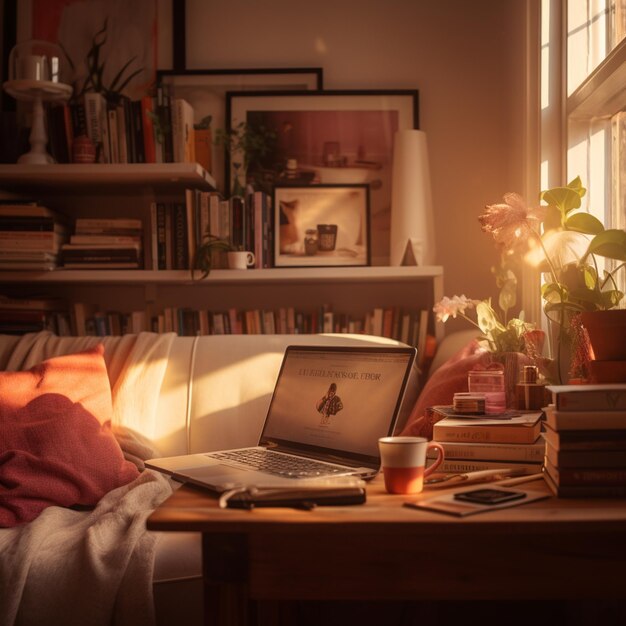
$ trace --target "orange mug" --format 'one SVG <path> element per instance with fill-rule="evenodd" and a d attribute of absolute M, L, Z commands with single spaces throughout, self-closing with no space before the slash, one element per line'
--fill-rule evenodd
<path fill-rule="evenodd" d="M 414 494 L 422 491 L 425 478 L 437 469 L 444 459 L 444 448 L 438 443 L 429 441 L 423 437 L 401 436 L 382 437 L 378 441 L 386 490 L 393 494 Z M 428 468 L 425 467 L 427 449 L 435 448 L 438 452 L 437 460 Z"/>

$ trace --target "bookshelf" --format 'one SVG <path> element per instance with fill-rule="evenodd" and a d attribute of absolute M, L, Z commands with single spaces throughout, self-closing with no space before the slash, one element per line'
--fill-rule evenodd
<path fill-rule="evenodd" d="M 79 301 L 98 308 L 118 308 L 128 312 L 144 308 L 155 314 L 170 306 L 215 310 L 242 309 L 275 309 L 291 306 L 307 311 L 329 304 L 335 312 L 359 317 L 376 307 L 404 309 L 431 309 L 434 303 L 443 297 L 443 268 L 439 266 L 425 267 L 375 267 L 282 268 L 238 270 L 213 270 L 207 278 L 192 280 L 189 270 L 72 270 L 60 268 L 53 271 L 0 271 L 0 291 L 16 296 L 58 296 L 71 302 Z M 180 199 L 186 188 L 215 189 L 214 180 L 196 163 L 110 165 L 106 164 L 29 166 L 15 165 L 0 165 L 0 191 L 36 199 L 71 217 L 139 217 L 144 221 L 146 238 L 150 236 L 149 220 L 150 204 L 157 199 Z M 443 326 L 432 322 L 432 314 L 428 332 L 440 340 L 443 336 Z"/>

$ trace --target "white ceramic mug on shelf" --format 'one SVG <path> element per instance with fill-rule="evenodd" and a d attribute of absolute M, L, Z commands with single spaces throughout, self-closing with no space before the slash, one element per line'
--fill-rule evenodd
<path fill-rule="evenodd" d="M 231 269 L 246 269 L 254 265 L 256 260 L 254 254 L 249 251 L 231 251 L 227 252 L 228 266 Z"/>

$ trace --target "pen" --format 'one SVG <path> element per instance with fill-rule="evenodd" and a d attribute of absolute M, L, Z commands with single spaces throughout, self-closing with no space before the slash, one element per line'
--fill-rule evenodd
<path fill-rule="evenodd" d="M 498 482 L 499 486 L 511 486 L 538 480 L 543 478 L 543 473 L 536 473 L 538 474 L 533 474 L 521 476 L 514 478 L 506 479 Z"/>

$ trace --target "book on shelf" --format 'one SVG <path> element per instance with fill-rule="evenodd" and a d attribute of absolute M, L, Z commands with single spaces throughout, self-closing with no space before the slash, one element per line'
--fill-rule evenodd
<path fill-rule="evenodd" d="M 138 232 L 142 232 L 142 223 L 141 219 L 131 218 L 77 218 L 75 221 L 75 234 L 99 234 L 94 231 L 110 231 L 129 230 Z M 109 234 L 116 234 L 115 231 Z"/>
<path fill-rule="evenodd" d="M 439 442 L 459 441 L 470 442 L 515 443 L 535 443 L 540 435 L 541 427 L 541 413 L 525 413 L 505 419 L 474 418 L 470 419 L 449 417 L 444 417 L 433 425 L 433 439 Z M 433 408 L 437 413 L 437 407 Z"/>
<path fill-rule="evenodd" d="M 586 484 L 568 485 L 560 485 L 557 483 L 547 467 L 544 467 L 544 478 L 546 483 L 550 489 L 556 496 L 561 497 L 583 498 L 592 497 L 603 498 L 622 497 L 626 496 L 626 484 L 614 485 L 590 485 Z"/>
<path fill-rule="evenodd" d="M 626 408 L 619 410 L 601 410 L 590 408 L 590 409 L 574 411 L 572 410 L 557 410 L 554 405 L 549 405 L 544 407 L 545 419 L 547 425 L 554 430 L 605 430 L 626 429 Z"/>
<path fill-rule="evenodd" d="M 53 311 L 63 310 L 67 309 L 67 302 L 65 299 L 53 297 L 49 298 L 42 297 L 24 298 L 15 298 L 4 295 L 0 295 L 0 310 L 24 311 L 28 310 Z"/>
<path fill-rule="evenodd" d="M 182 98 L 173 98 L 171 102 L 172 110 L 172 138 L 174 162 L 195 162 L 194 117 L 194 111 L 192 106 L 189 102 Z"/>
<path fill-rule="evenodd" d="M 5 237 L 0 232 L 0 251 L 33 251 L 48 252 L 56 254 L 66 239 L 66 235 L 55 232 L 35 232 L 24 234 L 19 232 L 11 233 L 16 237 Z"/>
<path fill-rule="evenodd" d="M 141 105 L 144 148 L 145 163 L 157 163 L 156 154 L 155 130 L 153 121 L 154 111 L 154 104 L 153 99 L 150 95 L 146 95 L 141 98 Z"/>
<path fill-rule="evenodd" d="M 556 431 L 547 424 L 544 424 L 545 428 L 543 435 L 546 441 L 556 450 L 626 450 L 626 429 L 590 430 L 578 430 Z"/>
<path fill-rule="evenodd" d="M 4 237 L 10 237 L 11 233 L 18 232 L 26 233 L 31 232 L 45 232 L 54 231 L 62 233 L 66 232 L 66 226 L 62 223 L 53 218 L 45 217 L 23 217 L 0 217 L 0 232 L 2 232 Z"/>
<path fill-rule="evenodd" d="M 444 448 L 446 458 L 470 461 L 478 460 L 483 461 L 491 461 L 542 462 L 545 454 L 545 440 L 540 436 L 535 442 L 515 444 L 481 442 L 477 443 L 456 441 L 448 442 L 439 442 Z M 436 451 L 428 450 L 428 457 L 436 458 Z"/>
<path fill-rule="evenodd" d="M 626 471 L 626 448 L 610 450 L 558 450 L 548 443 L 546 443 L 545 454 L 546 458 L 556 467 L 562 469 L 605 468 L 610 468 L 614 469 L 621 468 Z"/>
<path fill-rule="evenodd" d="M 101 162 L 111 162 L 103 156 L 108 152 L 108 147 L 104 150 L 104 140 L 108 133 L 106 128 L 108 124 L 107 117 L 107 103 L 102 93 L 96 92 L 85 92 L 82 97 L 86 124 L 86 129 L 87 135 L 94 145 L 97 153 L 97 159 Z"/>
<path fill-rule="evenodd" d="M 65 219 L 63 215 L 47 207 L 40 205 L 35 202 L 27 202 L 23 203 L 16 203 L 12 202 L 8 203 L 0 203 L 0 216 L 5 217 L 20 217 L 43 218 L 51 218 L 61 220 Z"/>
<path fill-rule="evenodd" d="M 63 262 L 63 268 L 68 269 L 100 269 L 104 270 L 117 269 L 141 269 L 143 265 L 139 262 L 131 261 L 103 260 L 95 261 L 75 261 L 71 260 Z"/>
<path fill-rule="evenodd" d="M 607 411 L 626 410 L 626 383 L 619 384 L 608 384 L 558 385 L 549 385 L 546 389 L 552 393 L 552 403 L 557 411 L 586 411 L 590 410 L 601 411 Z"/>
<path fill-rule="evenodd" d="M 97 235 L 71 235 L 69 241 L 70 244 L 79 245 L 133 245 L 137 244 L 141 245 L 141 237 L 138 235 Z"/>

